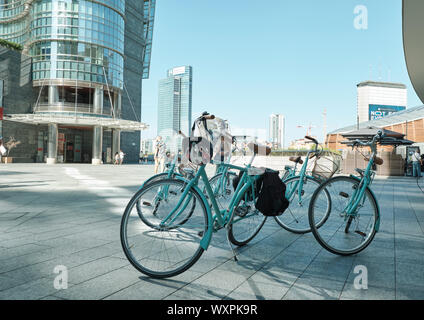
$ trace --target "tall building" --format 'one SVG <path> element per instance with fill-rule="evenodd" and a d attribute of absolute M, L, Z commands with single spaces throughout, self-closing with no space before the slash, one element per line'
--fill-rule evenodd
<path fill-rule="evenodd" d="M 284 115 L 280 114 L 271 114 L 269 120 L 269 141 L 271 142 L 274 149 L 283 149 L 285 146 L 285 120 Z"/>
<path fill-rule="evenodd" d="M 158 114 L 158 134 L 163 138 L 168 150 L 172 152 L 176 152 L 181 149 L 182 143 L 182 139 L 178 134 L 179 130 L 188 136 L 190 134 L 192 113 L 192 82 L 193 72 L 191 66 L 181 66 L 167 70 L 167 78 L 163 79 L 159 81 Z"/>
<path fill-rule="evenodd" d="M 152 154 L 154 152 L 153 149 L 154 140 L 152 139 L 143 139 L 141 143 L 141 152 L 144 154 Z"/>
<path fill-rule="evenodd" d="M 372 120 L 376 120 L 399 111 L 405 110 L 407 106 L 407 87 L 403 84 L 387 82 L 383 82 L 365 81 L 367 82 L 362 82 L 357 85 L 357 117 L 359 123 Z"/>
<path fill-rule="evenodd" d="M 155 0 L 0 0 L 0 38 L 21 46 L 20 58 L 17 52 L 1 51 L 0 62 L 3 72 L 0 79 L 4 81 L 4 111 L 3 136 L 14 135 L 24 142 L 20 146 L 20 158 L 32 159 L 35 152 L 35 161 L 60 162 L 90 162 L 97 164 L 104 160 L 111 160 L 115 152 L 121 149 L 126 153 L 129 162 L 138 161 L 140 146 L 140 130 L 147 128 L 141 121 L 141 111 L 142 79 L 148 78 L 150 61 L 155 7 Z M 24 83 L 33 90 L 26 89 L 25 96 L 16 95 L 20 83 Z M 21 135 L 20 131 L 35 137 L 34 141 Z M 14 65 L 11 60 L 19 63 Z"/>

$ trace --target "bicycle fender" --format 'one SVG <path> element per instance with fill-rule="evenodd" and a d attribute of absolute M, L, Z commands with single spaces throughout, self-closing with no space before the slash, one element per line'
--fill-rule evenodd
<path fill-rule="evenodd" d="M 159 176 L 164 176 L 168 173 L 160 173 L 158 174 L 157 174 L 151 177 L 144 182 L 142 184 L 139 189 L 139 190 L 141 189 L 147 185 L 154 179 Z M 174 178 L 177 178 L 182 175 L 178 174 L 180 173 L 175 172 L 174 175 L 175 175 Z"/>
<path fill-rule="evenodd" d="M 378 232 L 380 227 L 380 209 L 378 201 L 377 203 L 377 198 L 374 192 L 368 186 L 367 188 L 370 192 L 376 201 L 377 213 L 377 220 L 375 226 L 375 231 Z M 354 175 L 350 175 L 350 177 L 360 182 L 361 180 L 360 178 Z"/>

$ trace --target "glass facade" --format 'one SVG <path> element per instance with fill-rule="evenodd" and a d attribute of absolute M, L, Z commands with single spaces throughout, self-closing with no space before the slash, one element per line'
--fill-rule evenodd
<path fill-rule="evenodd" d="M 13 42 L 17 43 L 22 44 L 26 42 L 29 36 L 28 29 L 29 31 L 29 20 L 25 18 L 29 14 L 29 9 L 28 5 L 34 1 L 32 0 L 0 0 L 0 38 L 6 39 Z"/>
<path fill-rule="evenodd" d="M 147 78 L 149 74 L 155 7 L 155 0 L 0 0 L 0 38 L 22 45 L 22 54 L 32 57 L 32 69 L 27 65 L 25 70 L 32 72 L 31 84 L 34 88 L 29 103 L 32 107 L 28 112 L 43 114 L 47 113 L 51 119 L 56 119 L 56 130 L 68 125 L 64 119 L 70 115 L 83 119 L 80 126 L 85 130 L 92 126 L 92 118 L 109 118 L 98 120 L 102 123 L 93 127 L 93 157 L 98 163 L 102 150 L 102 128 L 108 126 L 110 118 L 140 121 L 141 105 L 141 80 Z M 112 149 L 119 149 L 121 133 L 119 129 L 107 127 L 112 130 Z M 134 141 L 130 146 L 136 146 L 141 142 L 137 134 L 123 134 Z M 50 158 L 55 156 L 55 148 L 53 144 L 49 152 Z M 138 160 L 139 150 L 136 150 L 134 158 Z M 127 111 L 131 106 L 132 112 Z"/>
<path fill-rule="evenodd" d="M 68 110 L 72 103 L 77 111 L 77 105 L 85 104 L 90 111 L 94 112 L 96 101 L 102 104 L 100 114 L 105 110 L 111 114 L 110 105 L 122 100 L 115 94 L 122 95 L 124 80 L 125 0 L 21 0 L 17 1 L 5 0 L 0 0 L 0 37 L 7 40 L 18 43 L 24 46 L 24 52 L 30 55 L 33 59 L 33 74 L 34 86 L 40 86 L 40 95 L 38 103 L 43 103 L 42 112 L 49 111 L 45 104 L 51 105 L 51 111 L 64 111 L 64 103 Z M 99 99 L 93 99 L 97 95 L 104 95 Z M 95 93 L 95 86 L 101 93 Z M 53 86 L 53 91 L 46 88 Z M 35 108 L 37 112 L 38 104 Z M 116 110 L 115 114 L 120 113 Z"/>
<path fill-rule="evenodd" d="M 33 4 L 30 24 L 31 34 L 30 54 L 34 59 L 33 80 L 52 79 L 63 79 L 96 82 L 110 85 L 117 88 L 122 89 L 123 84 L 124 36 L 124 22 L 123 13 L 116 9 L 112 9 L 102 4 L 89 1 L 77 0 L 68 1 L 54 0 L 41 0 Z M 100 1 L 113 5 L 118 8 L 123 1 L 110 1 Z"/>
<path fill-rule="evenodd" d="M 105 84 L 119 90 L 123 89 L 124 50 L 125 30 L 125 13 L 126 7 L 125 0 L 0 0 L 0 38 L 24 45 L 24 52 L 34 57 L 33 79 L 41 81 L 55 79 L 82 81 Z M 149 78 L 149 74 L 155 10 L 155 0 L 143 0 L 143 20 L 144 32 L 140 40 L 144 42 L 143 59 L 143 79 Z"/>
<path fill-rule="evenodd" d="M 181 138 L 177 135 L 180 130 L 189 137 L 190 132 L 192 113 L 192 66 L 184 66 L 168 70 L 168 78 L 160 80 L 159 85 L 158 110 L 158 135 L 162 136 L 169 150 L 175 152 L 181 149 Z"/>
<path fill-rule="evenodd" d="M 150 66 L 151 54 L 153 34 L 153 30 L 155 10 L 155 0 L 144 0 L 144 11 L 143 13 L 145 21 L 144 24 L 144 33 L 145 45 L 143 61 L 144 61 L 143 68 L 143 79 L 149 78 Z"/>

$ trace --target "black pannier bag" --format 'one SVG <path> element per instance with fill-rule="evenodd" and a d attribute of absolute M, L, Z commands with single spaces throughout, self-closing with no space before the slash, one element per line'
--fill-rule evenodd
<path fill-rule="evenodd" d="M 255 192 L 255 196 L 257 199 L 258 195 L 258 194 L 262 184 L 262 180 L 263 178 L 261 177 L 255 181 L 255 187 L 254 185 Z M 242 171 L 240 171 L 239 175 L 233 179 L 232 184 L 233 182 L 233 187 L 234 191 L 236 190 L 240 180 L 244 172 Z M 251 197 L 251 192 L 252 194 L 251 187 L 247 193 L 248 198 L 250 199 Z"/>
<path fill-rule="evenodd" d="M 278 216 L 284 213 L 289 205 L 289 201 L 285 198 L 286 187 L 285 183 L 280 179 L 278 171 L 267 169 L 263 175 L 262 181 L 262 185 L 259 192 L 258 198 L 256 202 L 255 206 L 263 215 L 268 216 Z"/>

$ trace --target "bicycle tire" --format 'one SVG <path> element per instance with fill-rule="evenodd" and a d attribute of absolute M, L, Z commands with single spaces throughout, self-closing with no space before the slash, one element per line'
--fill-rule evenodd
<path fill-rule="evenodd" d="M 228 240 L 235 245 L 239 246 L 243 246 L 250 242 L 259 232 L 261 230 L 267 219 L 267 217 L 265 216 L 255 208 L 255 203 L 256 199 L 248 199 L 252 197 L 250 188 L 248 188 L 244 191 L 242 196 L 234 208 L 232 215 L 229 220 L 228 233 Z M 234 226 L 237 226 L 237 229 L 242 228 L 241 224 L 246 221 L 251 217 L 255 218 L 255 221 L 250 223 L 253 227 L 251 231 L 246 235 L 244 239 L 240 239 L 238 234 L 239 232 L 235 230 Z M 249 208 L 247 213 L 244 213 L 244 217 L 237 214 L 237 209 L 241 209 L 242 205 L 246 205 L 248 203 Z M 248 220 L 252 222 L 252 219 Z M 252 211 L 250 214 L 250 209 Z"/>
<path fill-rule="evenodd" d="M 379 213 L 377 201 L 368 186 L 365 191 L 363 203 L 361 209 L 365 207 L 365 199 L 369 200 L 371 215 L 370 213 L 371 224 L 367 223 L 367 229 L 370 229 L 368 234 L 360 230 L 356 230 L 353 232 L 349 232 L 352 222 L 355 218 L 343 216 L 343 213 L 336 213 L 332 215 L 333 211 L 336 212 L 335 206 L 338 202 L 341 208 L 347 205 L 342 202 L 348 200 L 340 200 L 336 203 L 334 197 L 347 199 L 351 196 L 349 192 L 356 192 L 349 189 L 354 190 L 358 188 L 360 181 L 351 177 L 341 176 L 331 178 L 322 184 L 315 192 L 311 200 L 308 212 L 310 225 L 315 238 L 321 246 L 331 253 L 344 256 L 356 254 L 365 249 L 373 240 L 377 232 L 375 227 L 379 218 Z M 340 226 L 336 227 L 339 223 L 331 221 L 328 225 L 321 225 L 318 229 L 314 224 L 314 219 L 316 204 L 318 198 L 323 189 L 329 192 L 332 199 L 332 210 L 326 220 L 326 224 L 331 217 L 338 218 L 343 218 L 344 220 L 340 222 Z M 367 235 L 365 241 L 353 248 L 341 248 L 340 244 L 338 248 L 329 242 L 338 243 L 334 238 L 337 233 L 341 234 L 339 243 L 353 242 L 347 238 L 347 235 L 353 235 L 357 234 L 360 236 Z M 351 184 L 351 188 L 347 186 L 337 193 L 331 194 L 330 188 L 337 183 L 343 181 Z M 326 240 L 325 238 L 332 233 L 334 234 Z M 358 220 L 362 216 L 358 214 Z M 361 237 L 355 236 L 359 239 Z"/>
<path fill-rule="evenodd" d="M 146 180 L 143 184 L 144 187 L 150 183 L 161 180 L 168 179 L 168 172 L 164 172 L 155 175 Z M 174 179 L 176 175 L 181 176 L 179 173 L 175 172 L 171 175 L 171 179 Z"/>
<path fill-rule="evenodd" d="M 179 227 L 157 229 L 146 224 L 144 219 L 132 218 L 132 213 L 137 201 L 150 190 L 153 195 L 157 189 L 167 185 L 170 189 L 172 184 L 176 190 L 183 190 L 186 185 L 183 181 L 172 179 L 166 179 L 151 183 L 145 188 L 140 189 L 132 198 L 125 209 L 121 222 L 120 234 L 121 244 L 125 254 L 132 266 L 142 273 L 154 278 L 163 278 L 172 277 L 182 273 L 191 267 L 200 257 L 205 252 L 199 242 L 208 231 L 209 225 L 209 217 L 207 213 L 206 207 L 199 193 L 192 187 L 188 192 L 200 203 L 198 216 L 191 216 L 191 220 L 192 224 L 186 223 L 177 225 Z M 181 248 L 185 243 L 192 252 L 186 257 L 176 257 L 180 259 L 176 262 L 172 260 L 177 254 L 181 254 L 187 251 L 185 248 Z M 137 237 L 143 237 L 140 245 L 134 243 Z M 158 266 L 162 262 L 166 262 L 168 266 Z M 170 237 L 169 242 L 166 238 L 167 232 Z M 135 249 L 139 250 L 140 255 L 135 253 Z M 193 230 L 189 230 L 190 226 L 197 229 Z M 165 254 L 161 251 L 168 250 Z M 133 225 L 129 226 L 130 220 Z M 180 199 L 176 197 L 176 202 Z M 168 243 L 171 247 L 166 247 Z M 162 260 L 168 258 L 168 261 Z M 163 241 L 158 245 L 159 241 Z"/>
<path fill-rule="evenodd" d="M 237 174 L 231 171 L 230 171 L 225 174 L 227 175 L 225 179 L 224 183 L 226 186 L 225 194 L 222 194 L 223 190 L 220 190 L 220 194 L 215 194 L 215 198 L 217 201 L 218 205 L 221 205 L 221 209 L 227 208 L 232 198 L 232 194 L 234 194 L 234 189 L 232 183 L 232 179 L 238 176 L 237 175 Z M 209 183 L 212 189 L 213 192 L 214 190 L 214 184 L 222 177 L 223 173 L 219 173 L 210 179 L 209 178 Z M 220 201 L 220 198 L 226 198 L 227 202 L 228 203 L 224 204 Z M 203 192 L 208 200 L 209 199 L 209 195 L 207 193 L 205 189 L 204 188 Z M 229 179 L 230 175 L 232 177 Z"/>
<path fill-rule="evenodd" d="M 311 232 L 308 215 L 309 202 L 305 205 L 294 202 L 294 200 L 298 199 L 298 183 L 296 189 L 292 196 L 289 200 L 290 204 L 286 211 L 282 215 L 274 217 L 276 221 L 281 227 L 290 232 L 297 234 L 303 234 Z M 316 179 L 312 177 L 306 176 L 304 186 L 309 183 L 313 186 L 313 190 L 310 190 L 310 199 L 312 199 L 313 192 L 319 187 L 321 183 Z M 300 176 L 296 176 L 288 179 L 284 182 L 289 190 L 291 184 L 294 184 L 300 180 Z M 327 193 L 328 207 L 327 215 L 331 209 L 331 199 Z M 325 215 L 323 219 L 318 225 L 318 227 L 325 222 Z"/>
<path fill-rule="evenodd" d="M 141 204 L 139 199 L 136 203 L 136 206 L 137 212 L 141 220 L 148 225 L 153 228 L 160 229 L 160 227 L 156 225 L 154 225 L 147 219 L 145 219 L 141 209 Z M 188 221 L 188 220 L 192 215 L 196 207 L 196 198 L 193 198 L 191 209 L 186 216 L 179 224 L 179 225 L 183 225 L 184 223 Z M 159 203 L 155 204 L 157 206 L 156 210 L 160 208 L 157 207 L 160 205 L 160 201 Z M 156 180 L 158 181 L 162 181 L 166 179 L 159 179 L 161 180 Z M 147 187 L 151 184 L 144 186 Z"/>

